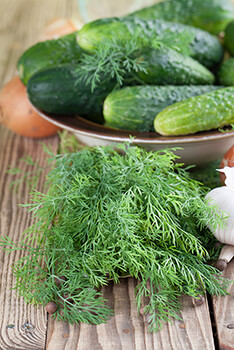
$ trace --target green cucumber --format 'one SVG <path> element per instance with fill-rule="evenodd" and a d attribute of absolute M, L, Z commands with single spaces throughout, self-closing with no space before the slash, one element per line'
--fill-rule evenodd
<path fill-rule="evenodd" d="M 186 100 L 174 104 L 168 107 L 158 114 L 155 119 L 154 124 L 155 131 L 162 135 L 171 136 L 193 134 L 199 132 L 223 127 L 234 123 L 234 107 L 233 103 L 234 87 L 227 87 L 198 96 L 192 97 Z"/>
<path fill-rule="evenodd" d="M 209 33 L 197 28 L 177 23 L 168 22 L 163 20 L 156 19 L 151 21 L 137 18 L 103 18 L 87 23 L 82 27 L 77 36 L 78 43 L 82 49 L 88 52 L 92 52 L 103 40 L 115 38 L 116 37 L 120 40 L 129 40 L 140 37 L 144 44 L 144 39 L 148 40 L 152 43 L 160 41 L 168 45 L 168 38 L 173 35 L 173 45 L 183 52 L 185 46 L 188 46 L 189 55 L 196 60 L 210 69 L 215 67 L 223 58 L 223 50 L 222 46 L 217 38 Z"/>
<path fill-rule="evenodd" d="M 132 16 L 147 19 L 154 19 L 159 18 L 174 22 L 183 23 L 203 29 L 213 34 L 217 34 L 224 30 L 226 26 L 234 17 L 234 11 L 233 2 L 230 0 L 164 0 L 166 1 L 161 1 L 151 6 L 136 11 L 129 16 Z"/>
<path fill-rule="evenodd" d="M 119 129 L 149 132 L 147 131 L 154 131 L 154 120 L 156 115 L 168 106 L 179 101 L 185 100 L 190 97 L 203 94 L 207 92 L 216 90 L 222 87 L 209 85 L 207 86 L 136 86 L 126 87 L 119 90 L 113 91 L 108 95 L 104 102 L 103 112 L 105 123 L 107 126 Z"/>
<path fill-rule="evenodd" d="M 102 122 L 102 116 L 103 102 L 105 98 L 112 90 L 114 86 L 109 81 L 108 85 L 104 83 L 99 85 L 94 92 L 91 92 L 91 87 L 81 83 L 77 83 L 76 65 L 66 65 L 58 67 L 54 67 L 43 70 L 36 73 L 28 80 L 27 89 L 28 98 L 34 106 L 46 113 L 60 115 L 75 115 L 75 114 L 86 117 L 88 119 L 98 122 Z"/>
<path fill-rule="evenodd" d="M 182 55 L 176 51 L 166 47 L 162 47 L 159 49 L 154 49 L 152 48 L 144 49 L 141 56 L 143 60 L 147 63 L 146 73 L 142 71 L 136 73 L 137 77 L 146 84 L 157 85 L 203 85 L 212 84 L 214 81 L 214 76 L 209 70 L 193 59 L 191 57 Z"/>
<path fill-rule="evenodd" d="M 82 52 L 82 51 L 77 42 L 76 37 L 78 32 L 77 31 L 70 34 L 63 36 L 59 38 L 37 43 L 29 48 L 22 54 L 17 63 L 17 68 L 22 81 L 26 86 L 30 77 L 37 72 L 42 69 L 48 68 L 59 65 L 67 63 L 74 64 L 72 63 L 77 63 Z"/>
<path fill-rule="evenodd" d="M 227 59 L 221 66 L 217 74 L 218 76 L 219 83 L 225 86 L 234 86 L 234 57 Z"/>
<path fill-rule="evenodd" d="M 225 29 L 224 34 L 224 45 L 225 47 L 232 56 L 234 56 L 234 20 L 230 22 Z"/>

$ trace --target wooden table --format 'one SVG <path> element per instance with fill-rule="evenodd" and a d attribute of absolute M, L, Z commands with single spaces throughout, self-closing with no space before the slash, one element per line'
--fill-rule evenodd
<path fill-rule="evenodd" d="M 182 306 L 182 321 L 175 321 L 164 325 L 163 329 L 157 334 L 149 334 L 146 323 L 142 316 L 137 315 L 134 297 L 134 289 L 135 283 L 133 279 L 123 279 L 119 285 L 111 286 L 102 290 L 115 312 L 115 316 L 106 324 L 95 326 L 83 324 L 72 326 L 66 323 L 53 321 L 42 307 L 37 308 L 33 306 L 26 304 L 22 298 L 18 298 L 12 289 L 14 282 L 11 266 L 20 256 L 19 252 L 8 255 L 0 251 L 1 276 L 0 283 L 0 349 L 5 350 L 15 349 L 20 350 L 40 350 L 44 349 L 53 350 L 102 350 L 133 350 L 211 350 L 215 349 L 226 350 L 234 349 L 234 287 L 230 286 L 230 295 L 226 297 L 208 298 L 202 306 L 195 307 L 190 297 L 185 297 L 181 300 Z M 16 72 L 16 62 L 21 53 L 28 47 L 33 44 L 47 21 L 52 18 L 62 16 L 79 18 L 76 0 L 0 0 L 0 7 L 1 18 L 0 25 L 0 82 L 1 86 L 9 80 Z M 58 147 L 59 141 L 57 136 L 41 140 L 35 140 L 18 136 L 0 125 L 0 234 L 9 236 L 15 241 L 19 240 L 22 233 L 31 223 L 31 217 L 18 203 L 27 203 L 29 199 L 29 190 L 22 182 L 16 192 L 9 187 L 13 179 L 6 171 L 10 167 L 21 166 L 24 172 L 33 170 L 32 166 L 20 163 L 20 158 L 28 155 L 39 162 L 41 166 L 45 165 L 45 154 L 42 149 L 41 142 L 51 147 L 55 153 Z M 231 262 L 224 275 L 234 281 L 234 262 Z M 37 189 L 42 190 L 43 184 L 42 177 Z"/>

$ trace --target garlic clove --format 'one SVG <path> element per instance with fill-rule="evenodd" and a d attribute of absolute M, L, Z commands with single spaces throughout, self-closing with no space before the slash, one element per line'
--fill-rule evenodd
<path fill-rule="evenodd" d="M 225 245 L 222 249 L 220 253 L 219 259 L 223 259 L 224 260 L 228 262 L 226 263 L 230 262 L 234 255 L 234 246 L 229 245 Z"/>
<path fill-rule="evenodd" d="M 228 263 L 233 259 L 234 255 L 234 246 L 229 245 L 225 245 L 222 249 L 220 253 L 219 259 L 218 260 L 216 264 L 216 267 L 221 271 L 225 270 L 227 266 Z"/>
<path fill-rule="evenodd" d="M 216 169 L 216 170 L 225 174 L 226 178 L 224 182 L 226 186 L 227 186 L 233 189 L 234 191 L 234 171 L 233 167 L 225 166 L 224 168 L 220 169 Z"/>
<path fill-rule="evenodd" d="M 206 198 L 208 205 L 214 205 L 214 214 L 215 216 L 219 215 L 222 219 L 223 224 L 217 227 L 213 226 L 213 227 L 209 226 L 209 229 L 213 232 L 214 236 L 218 239 L 219 242 L 230 245 L 234 245 L 234 167 L 225 166 L 223 169 L 216 169 L 219 171 L 225 173 L 226 177 L 225 182 L 227 186 L 221 186 L 214 189 L 209 192 L 206 196 Z"/>
<path fill-rule="evenodd" d="M 234 245 L 234 194 L 233 190 L 226 186 L 222 186 L 212 190 L 205 196 L 208 201 L 208 205 L 215 205 L 217 209 L 216 213 L 223 217 L 223 222 L 222 226 L 212 227 L 208 226 L 213 233 L 216 238 L 222 243 L 227 244 Z"/>

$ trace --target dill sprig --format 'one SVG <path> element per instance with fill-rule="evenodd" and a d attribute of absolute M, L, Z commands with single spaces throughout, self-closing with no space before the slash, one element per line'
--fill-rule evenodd
<path fill-rule="evenodd" d="M 227 282 L 209 262 L 214 256 L 213 244 L 216 240 L 206 225 L 222 224 L 222 217 L 212 215 L 214 209 L 204 202 L 205 188 L 198 182 L 190 177 L 189 173 L 181 164 L 174 162 L 177 158 L 172 150 L 149 152 L 136 146 L 125 144 L 114 147 L 106 146 L 102 147 L 84 148 L 78 152 L 52 156 L 53 167 L 48 175 L 48 190 L 46 194 L 35 191 L 30 204 L 24 204 L 36 219 L 34 225 L 25 231 L 22 242 L 15 244 L 8 238 L 1 239 L 1 246 L 9 252 L 20 249 L 25 251 L 25 256 L 14 265 L 14 273 L 16 277 L 16 291 L 29 302 L 46 304 L 53 300 L 59 308 L 53 316 L 71 323 L 82 322 L 98 324 L 107 321 L 112 314 L 100 292 L 100 288 L 108 284 L 111 279 L 117 284 L 122 276 L 130 275 L 139 281 L 135 291 L 138 311 L 144 306 L 144 313 L 148 315 L 149 331 L 158 331 L 163 322 L 179 317 L 180 306 L 178 297 L 185 294 L 195 297 L 207 291 L 211 294 L 226 294 Z"/>
<path fill-rule="evenodd" d="M 30 170 L 26 172 L 22 173 L 22 169 L 21 166 L 12 167 L 7 170 L 7 173 L 15 177 L 17 177 L 11 182 L 10 187 L 14 188 L 15 191 L 17 191 L 21 183 L 27 182 L 28 187 L 31 189 L 35 187 L 44 170 L 45 170 L 44 167 L 40 166 L 38 162 L 39 161 L 34 161 L 31 156 L 26 155 L 24 158 L 20 158 L 19 161 L 22 165 L 22 163 L 25 165 L 33 166 L 33 170 Z"/>
<path fill-rule="evenodd" d="M 100 83 L 111 81 L 115 81 L 116 87 L 122 86 L 124 82 L 130 84 L 134 77 L 134 81 L 138 80 L 133 74 L 137 72 L 142 72 L 147 73 L 147 62 L 142 57 L 142 51 L 138 42 L 143 40 L 140 38 L 128 41 L 116 38 L 108 39 L 100 43 L 96 48 L 92 54 L 84 53 L 81 56 L 79 64 L 76 71 L 77 77 L 77 82 L 81 82 L 91 87 L 92 92 Z"/>

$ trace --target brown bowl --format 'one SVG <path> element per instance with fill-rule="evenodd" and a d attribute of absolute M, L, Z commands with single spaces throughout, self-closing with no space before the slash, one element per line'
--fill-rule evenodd
<path fill-rule="evenodd" d="M 66 130 L 73 132 L 80 142 L 89 146 L 104 145 L 108 145 L 130 141 L 149 150 L 155 150 L 155 151 L 166 148 L 179 148 L 174 152 L 181 158 L 180 161 L 186 164 L 202 164 L 221 158 L 225 153 L 234 143 L 234 130 L 222 132 L 218 130 L 213 130 L 204 132 L 200 132 L 192 135 L 167 137 L 159 135 L 155 132 L 140 132 L 115 129 L 98 124 L 78 116 L 53 116 L 43 112 L 34 107 L 43 118 L 60 127 Z"/>

